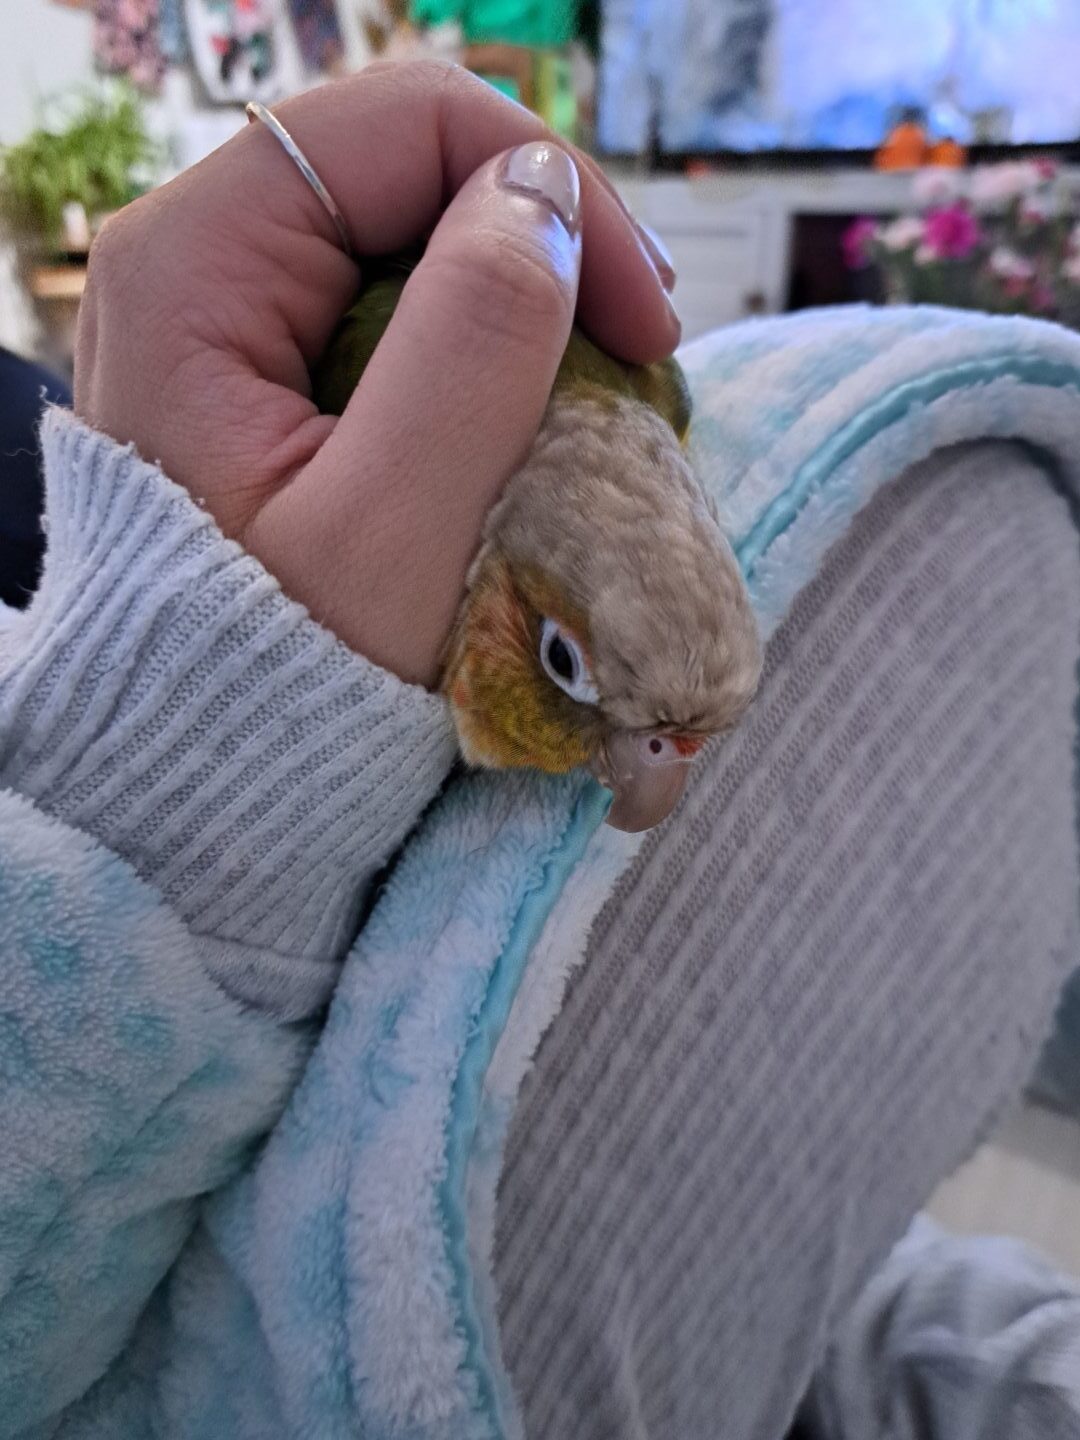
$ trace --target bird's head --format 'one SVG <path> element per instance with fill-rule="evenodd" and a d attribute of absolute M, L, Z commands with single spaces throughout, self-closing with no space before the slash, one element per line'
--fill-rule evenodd
<path fill-rule="evenodd" d="M 649 405 L 604 391 L 555 393 L 530 458 L 514 476 L 488 519 L 483 546 L 469 576 L 468 595 L 448 651 L 443 682 L 467 762 L 494 768 L 527 766 L 558 774 L 586 765 L 615 795 L 609 822 L 628 831 L 644 829 L 662 820 L 680 797 L 691 759 L 708 738 L 732 728 L 750 703 L 760 675 L 762 650 L 738 564 L 669 425 Z"/>

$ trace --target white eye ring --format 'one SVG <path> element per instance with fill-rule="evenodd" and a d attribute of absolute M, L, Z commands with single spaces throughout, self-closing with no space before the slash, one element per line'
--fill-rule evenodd
<path fill-rule="evenodd" d="M 553 620 L 544 618 L 541 625 L 539 655 L 542 667 L 552 682 L 578 703 L 598 705 L 599 696 L 579 643 Z"/>
<path fill-rule="evenodd" d="M 664 734 L 641 735 L 639 742 L 639 752 L 642 764 L 650 768 L 667 766 L 674 764 L 689 764 L 689 758 L 680 754 L 672 738 Z"/>

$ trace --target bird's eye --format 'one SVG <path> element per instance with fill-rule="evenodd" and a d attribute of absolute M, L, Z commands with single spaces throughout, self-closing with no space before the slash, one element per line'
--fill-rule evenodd
<path fill-rule="evenodd" d="M 578 642 L 552 619 L 544 619 L 541 626 L 539 654 L 542 666 L 551 680 L 571 698 L 581 703 L 595 705 L 599 698 L 584 655 Z"/>
<path fill-rule="evenodd" d="M 651 767 L 668 765 L 683 762 L 684 758 L 671 737 L 666 735 L 654 734 L 641 737 L 641 757 L 644 764 Z"/>

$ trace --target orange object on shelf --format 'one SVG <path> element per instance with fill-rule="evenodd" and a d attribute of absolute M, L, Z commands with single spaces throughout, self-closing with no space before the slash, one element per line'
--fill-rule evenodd
<path fill-rule="evenodd" d="M 907 120 L 895 126 L 875 155 L 875 168 L 886 171 L 916 169 L 927 163 L 928 140 L 925 129 L 915 121 Z"/>
<path fill-rule="evenodd" d="M 931 166 L 950 168 L 961 168 L 966 164 L 967 156 L 966 148 L 954 139 L 950 137 L 945 137 L 931 146 L 927 154 L 925 163 Z"/>

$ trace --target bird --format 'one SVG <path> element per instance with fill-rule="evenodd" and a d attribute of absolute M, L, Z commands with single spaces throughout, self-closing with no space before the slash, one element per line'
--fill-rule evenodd
<path fill-rule="evenodd" d="M 684 453 L 692 409 L 686 380 L 676 359 L 635 366 L 608 355 L 574 325 L 534 444 L 489 511 L 443 657 L 439 687 L 450 708 L 462 758 L 471 768 L 530 768 L 556 775 L 586 767 L 612 794 L 607 823 L 632 833 L 648 829 L 667 816 L 682 793 L 689 764 L 709 738 L 732 730 L 753 700 L 763 666 L 761 645 L 745 582 L 718 514 Z M 311 374 L 313 400 L 323 414 L 342 414 L 393 314 L 417 260 L 391 256 L 373 270 Z"/>

